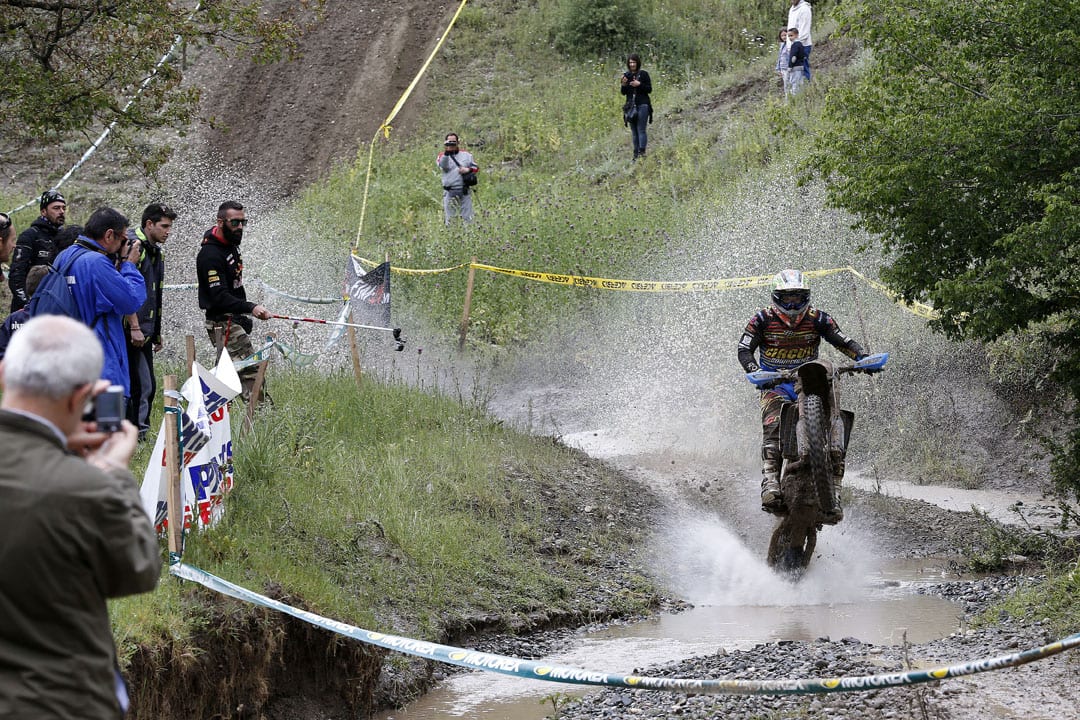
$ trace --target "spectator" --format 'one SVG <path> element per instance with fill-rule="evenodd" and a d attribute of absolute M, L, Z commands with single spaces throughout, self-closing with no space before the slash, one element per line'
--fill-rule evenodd
<path fill-rule="evenodd" d="M 801 61 L 802 71 L 802 79 L 809 82 L 811 78 L 810 64 L 809 59 L 812 48 L 811 26 L 812 22 L 812 11 L 810 3 L 805 0 L 791 0 L 791 8 L 789 9 L 787 25 L 790 33 L 790 28 L 797 28 L 799 39 L 804 49 L 804 56 Z M 793 70 L 797 66 L 791 65 Z"/>
<path fill-rule="evenodd" d="M 788 85 L 788 95 L 795 95 L 802 89 L 805 79 L 802 69 L 803 62 L 805 58 L 805 48 L 800 40 L 798 28 L 792 26 L 788 31 L 788 46 L 789 62 Z"/>
<path fill-rule="evenodd" d="M 4 356 L 12 336 L 24 324 L 30 319 L 28 307 L 23 307 L 7 316 L 0 327 L 0 361 Z M 25 283 L 25 287 L 28 298 L 32 298 L 40 281 L 47 273 L 49 269 L 47 265 L 37 265 L 30 269 Z"/>
<path fill-rule="evenodd" d="M 160 574 L 160 555 L 152 524 L 143 509 L 136 482 L 127 467 L 136 445 L 137 430 L 126 421 L 119 432 L 110 435 L 94 432 L 94 424 L 80 422 L 85 403 L 108 384 L 100 380 L 104 353 L 94 333 L 73 319 L 56 316 L 32 318 L 13 339 L 0 369 L 3 394 L 0 405 L 0 557 L 0 716 L 15 718 L 88 718 L 94 720 L 120 720 L 128 706 L 127 692 L 118 667 L 106 599 L 154 590 Z"/>
<path fill-rule="evenodd" d="M 10 263 L 16 239 L 16 235 L 11 217 L 5 213 L 0 213 L 0 263 Z M 11 303 L 11 293 L 1 268 L 0 270 L 0 308 L 9 307 Z"/>
<path fill-rule="evenodd" d="M 128 331 L 128 356 L 131 392 L 128 420 L 139 429 L 139 441 L 144 440 L 150 428 L 150 415 L 157 388 L 153 362 L 154 354 L 162 349 L 161 326 L 162 296 L 161 292 L 164 275 L 164 262 L 161 246 L 167 241 L 177 214 L 169 207 L 160 203 L 152 203 L 143 210 L 140 229 L 129 231 L 129 238 L 139 241 L 141 246 L 137 267 L 145 281 L 146 299 L 139 311 L 125 318 Z"/>
<path fill-rule="evenodd" d="M 651 89 L 651 79 L 648 72 L 642 69 L 640 57 L 636 52 L 627 56 L 627 70 L 621 77 L 621 93 L 628 98 L 623 106 L 624 118 L 624 125 L 629 125 L 632 133 L 633 161 L 646 155 L 647 137 L 647 124 L 652 122 Z"/>
<path fill-rule="evenodd" d="M 55 255 L 55 236 L 64 223 L 66 216 L 66 202 L 61 194 L 54 189 L 43 192 L 39 201 L 40 215 L 31 225 L 18 236 L 9 274 L 9 285 L 12 295 L 11 312 L 25 306 L 29 299 L 25 291 L 25 279 L 30 268 L 36 265 L 48 264 Z"/>
<path fill-rule="evenodd" d="M 469 223 L 473 218 L 473 207 L 469 185 L 464 178 L 471 174 L 474 178 L 479 169 L 469 151 L 459 149 L 459 136 L 455 133 L 448 133 L 445 138 L 443 151 L 437 156 L 437 165 L 442 172 L 444 218 L 445 224 L 449 226 L 453 217 L 459 213 L 464 223 Z"/>
<path fill-rule="evenodd" d="M 50 261 L 50 265 L 60 253 L 72 245 L 75 241 L 83 232 L 83 226 L 75 224 L 69 224 L 62 227 L 57 233 L 54 240 L 55 251 Z"/>
<path fill-rule="evenodd" d="M 249 335 L 253 328 L 252 316 L 262 320 L 270 319 L 271 312 L 262 305 L 248 301 L 243 283 L 243 265 L 240 246 L 247 221 L 243 204 L 230 200 L 222 203 L 218 210 L 216 224 L 205 232 L 196 262 L 199 306 L 206 314 L 205 327 L 211 341 L 217 343 L 219 336 L 223 338 L 225 346 L 234 360 L 247 359 L 255 353 Z M 242 398 L 246 404 L 252 401 L 251 394 L 258 370 L 256 365 L 239 371 L 242 388 Z M 262 402 L 261 393 L 253 401 Z"/>
<path fill-rule="evenodd" d="M 104 351 L 103 378 L 124 388 L 126 398 L 130 398 L 130 385 L 128 359 L 124 327 L 125 316 L 135 312 L 143 305 L 146 297 L 145 282 L 135 265 L 141 249 L 138 241 L 129 243 L 126 233 L 130 221 L 115 209 L 103 206 L 93 213 L 84 226 L 84 234 L 79 236 L 75 243 L 57 256 L 56 265 L 63 266 L 72 254 L 78 255 L 72 262 L 68 281 L 82 320 L 95 331 Z"/>
<path fill-rule="evenodd" d="M 788 78 L 790 59 L 789 47 L 787 42 L 788 32 L 786 28 L 781 28 L 778 35 L 779 47 L 778 57 L 776 69 L 781 79 L 782 92 L 786 96 L 788 92 L 789 83 Z"/>

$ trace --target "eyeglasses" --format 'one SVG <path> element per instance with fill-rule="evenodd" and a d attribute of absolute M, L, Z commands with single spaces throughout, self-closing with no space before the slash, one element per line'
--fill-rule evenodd
<path fill-rule="evenodd" d="M 237 228 L 245 226 L 249 221 L 246 219 L 237 218 L 233 218 L 226 221 L 231 228 Z"/>

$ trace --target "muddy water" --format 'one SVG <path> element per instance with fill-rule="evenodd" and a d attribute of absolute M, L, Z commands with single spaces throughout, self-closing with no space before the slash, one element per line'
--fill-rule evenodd
<path fill-rule="evenodd" d="M 827 568 L 811 573 L 797 587 L 772 575 L 759 564 L 756 583 L 734 578 L 742 587 L 719 591 L 715 583 L 702 583 L 695 607 L 680 614 L 666 614 L 650 620 L 583 633 L 570 647 L 545 659 L 550 662 L 599 671 L 622 673 L 691 656 L 749 647 L 763 642 L 851 637 L 878 644 L 901 643 L 905 633 L 910 642 L 923 642 L 957 631 L 962 608 L 946 600 L 916 593 L 917 586 L 944 579 L 944 571 L 931 560 L 898 560 L 877 568 L 864 569 L 859 579 L 843 573 L 829 573 Z M 378 716 L 380 720 L 433 720 L 462 717 L 507 720 L 540 720 L 552 712 L 551 697 L 556 694 L 584 694 L 595 689 L 523 679 L 492 673 L 470 672 L 455 675 L 408 707 Z M 709 595 L 719 603 L 707 604 Z"/>

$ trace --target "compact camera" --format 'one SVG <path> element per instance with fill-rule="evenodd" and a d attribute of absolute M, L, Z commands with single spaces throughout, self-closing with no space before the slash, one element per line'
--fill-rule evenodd
<path fill-rule="evenodd" d="M 94 398 L 94 418 L 99 432 L 112 433 L 118 432 L 121 428 L 121 424 L 125 417 L 125 399 L 123 386 L 117 385 L 112 385 Z"/>

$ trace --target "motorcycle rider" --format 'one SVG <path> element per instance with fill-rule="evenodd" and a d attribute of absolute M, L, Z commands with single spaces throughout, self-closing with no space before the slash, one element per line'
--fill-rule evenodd
<path fill-rule="evenodd" d="M 745 372 L 750 373 L 759 370 L 794 370 L 803 364 L 817 359 L 822 338 L 852 359 L 861 360 L 866 354 L 860 344 L 843 334 L 831 316 L 810 305 L 810 290 L 803 274 L 799 270 L 785 269 L 773 277 L 772 306 L 760 310 L 750 319 L 738 343 L 738 359 Z M 762 465 L 761 502 L 763 510 L 774 512 L 782 506 L 783 500 L 779 480 L 782 463 L 780 444 L 780 418 L 783 401 L 796 401 L 794 383 L 788 382 L 762 391 L 760 400 L 762 423 Z M 844 469 L 844 450 L 830 448 L 834 489 L 833 507 L 827 514 L 828 524 L 835 524 L 844 518 L 839 496 Z"/>

